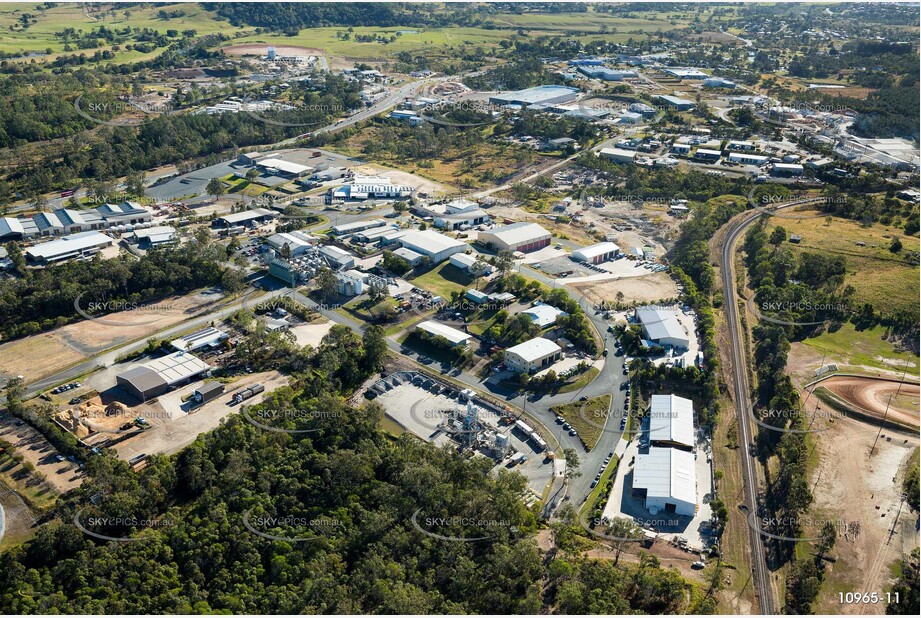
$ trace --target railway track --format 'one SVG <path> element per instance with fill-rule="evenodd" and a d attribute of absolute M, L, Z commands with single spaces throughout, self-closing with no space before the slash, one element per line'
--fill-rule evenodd
<path fill-rule="evenodd" d="M 749 513 L 758 511 L 759 506 L 757 498 L 759 479 L 757 472 L 757 464 L 750 448 L 753 443 L 754 434 L 749 413 L 752 405 L 751 401 L 747 358 L 744 347 L 738 311 L 738 297 L 736 293 L 735 272 L 733 258 L 737 241 L 749 226 L 767 213 L 758 211 L 748 215 L 729 232 L 721 249 L 720 264 L 726 313 L 729 329 L 731 348 L 730 352 L 733 389 L 741 440 L 745 447 L 741 451 L 745 505 Z M 756 592 L 762 614 L 775 614 L 775 602 L 771 578 L 767 566 L 762 535 L 749 525 L 749 535 Z M 779 205 L 773 211 L 807 204 L 815 200 L 805 199 Z"/>

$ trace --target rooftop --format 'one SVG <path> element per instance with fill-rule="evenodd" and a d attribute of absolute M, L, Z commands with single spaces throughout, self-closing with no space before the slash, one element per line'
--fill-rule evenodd
<path fill-rule="evenodd" d="M 694 414 L 692 401 L 675 395 L 660 395 L 651 396 L 649 437 L 651 441 L 665 441 L 693 447 L 695 443 L 694 434 Z"/>
<path fill-rule="evenodd" d="M 648 454 L 639 453 L 634 471 L 633 488 L 647 489 L 647 497 L 669 497 L 693 504 L 697 503 L 695 459 L 694 453 L 672 448 L 650 447 Z"/>
<path fill-rule="evenodd" d="M 434 336 L 439 336 L 445 338 L 453 345 L 459 345 L 467 342 L 472 336 L 459 330 L 429 319 L 417 325 L 417 328 Z"/>
<path fill-rule="evenodd" d="M 505 353 L 512 353 L 517 355 L 527 362 L 533 362 L 547 356 L 561 351 L 561 348 L 555 343 L 542 337 L 538 337 L 522 343 L 507 349 Z"/>
<path fill-rule="evenodd" d="M 515 244 L 541 237 L 550 237 L 550 233 L 536 223 L 526 222 L 519 222 L 511 224 L 497 227 L 485 232 L 496 237 L 508 244 Z"/>
<path fill-rule="evenodd" d="M 655 340 L 666 338 L 674 338 L 687 340 L 688 336 L 679 322 L 674 309 L 661 307 L 649 306 L 636 308 L 636 314 L 647 334 L 650 339 Z"/>

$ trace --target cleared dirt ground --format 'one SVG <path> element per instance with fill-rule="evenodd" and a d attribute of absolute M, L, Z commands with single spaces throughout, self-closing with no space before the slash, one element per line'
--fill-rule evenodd
<path fill-rule="evenodd" d="M 677 285 L 666 272 L 659 272 L 637 277 L 597 282 L 598 283 L 589 282 L 570 284 L 568 286 L 579 292 L 584 293 L 587 300 L 596 304 L 605 301 L 616 301 L 618 291 L 624 293 L 624 302 L 647 302 L 678 297 Z"/>
<path fill-rule="evenodd" d="M 917 518 L 901 500 L 901 484 L 907 462 L 919 442 L 916 434 L 892 432 L 884 429 L 873 455 L 869 454 L 879 429 L 856 419 L 842 418 L 832 424 L 817 442 L 819 462 L 813 476 L 814 510 L 818 518 L 847 522 L 848 534 L 839 531 L 837 542 L 831 553 L 837 560 L 829 566 L 815 613 L 884 614 L 886 603 L 839 605 L 837 591 L 882 592 L 889 588 L 891 563 L 918 546 Z"/>
<path fill-rule="evenodd" d="M 859 377 L 836 376 L 820 382 L 819 385 L 858 409 L 879 419 L 886 418 L 905 425 L 919 427 L 919 384 L 902 383 Z"/>
<path fill-rule="evenodd" d="M 53 374 L 62 369 L 86 359 L 87 356 L 66 345 L 51 333 L 43 333 L 0 345 L 0 376 L 7 378 L 22 375 L 28 383 Z"/>
<path fill-rule="evenodd" d="M 0 416 L 0 438 L 11 443 L 18 453 L 22 454 L 26 461 L 32 463 L 36 471 L 44 474 L 50 486 L 62 493 L 79 486 L 83 479 L 83 472 L 77 469 L 77 465 L 69 461 L 58 462 L 56 458 L 59 454 L 49 442 L 37 431 L 26 423 L 17 424 L 16 420 L 4 411 Z"/>

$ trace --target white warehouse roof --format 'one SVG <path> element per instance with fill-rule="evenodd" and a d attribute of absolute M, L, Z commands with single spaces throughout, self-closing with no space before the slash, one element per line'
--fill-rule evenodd
<path fill-rule="evenodd" d="M 431 335 L 440 336 L 446 339 L 453 345 L 462 345 L 472 338 L 472 336 L 459 330 L 429 319 L 417 325 L 417 328 Z"/>
<path fill-rule="evenodd" d="M 411 231 L 400 237 L 399 241 L 402 245 L 431 257 L 445 250 L 466 246 L 467 245 L 463 242 L 431 230 L 424 230 L 422 231 Z"/>
<path fill-rule="evenodd" d="M 310 167 L 290 162 L 275 158 L 271 158 L 256 162 L 256 166 L 265 169 L 274 169 L 289 174 L 302 174 L 311 169 Z"/>
<path fill-rule="evenodd" d="M 557 308 L 547 304 L 541 303 L 523 311 L 523 314 L 529 316 L 536 325 L 541 328 L 554 324 L 558 316 L 568 316 L 569 314 Z"/>
<path fill-rule="evenodd" d="M 688 336 L 679 322 L 674 309 L 653 306 L 637 307 L 635 312 L 649 338 L 655 341 L 668 338 L 687 340 Z"/>
<path fill-rule="evenodd" d="M 520 357 L 526 362 L 531 363 L 562 350 L 556 343 L 542 337 L 538 337 L 522 343 L 507 349 L 505 353 L 513 353 Z"/>
<path fill-rule="evenodd" d="M 693 404 L 691 400 L 673 395 L 663 395 L 659 394 L 651 396 L 649 437 L 650 441 L 671 442 L 693 448 L 695 443 L 694 437 Z"/>
<path fill-rule="evenodd" d="M 614 242 L 602 242 L 596 244 L 584 247 L 572 253 L 573 257 L 587 261 L 589 261 L 598 256 L 613 252 L 617 253 L 621 250 Z"/>
<path fill-rule="evenodd" d="M 494 228 L 483 233 L 492 236 L 509 245 L 518 245 L 527 241 L 536 240 L 546 237 L 550 238 L 550 233 L 536 223 L 524 222 L 520 222 Z"/>
<path fill-rule="evenodd" d="M 695 459 L 694 453 L 672 448 L 651 447 L 648 454 L 639 454 L 634 471 L 633 488 L 647 490 L 647 497 L 673 498 L 692 504 L 697 503 Z"/>
<path fill-rule="evenodd" d="M 99 232 L 91 231 L 78 233 L 67 236 L 26 249 L 27 256 L 34 260 L 52 261 L 65 256 L 76 255 L 89 249 L 111 245 L 114 239 Z"/>

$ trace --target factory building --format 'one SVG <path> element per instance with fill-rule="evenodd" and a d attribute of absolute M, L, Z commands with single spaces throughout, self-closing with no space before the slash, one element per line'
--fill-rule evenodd
<path fill-rule="evenodd" d="M 491 222 L 491 217 L 474 202 L 462 199 L 450 202 L 442 207 L 434 206 L 425 209 L 433 218 L 435 227 L 449 230 L 468 229 L 473 226 Z"/>
<path fill-rule="evenodd" d="M 168 225 L 164 225 L 148 228 L 144 228 L 134 231 L 132 236 L 133 242 L 137 243 L 140 247 L 149 248 L 153 248 L 174 243 L 178 240 L 176 229 Z"/>
<path fill-rule="evenodd" d="M 318 253 L 327 259 L 331 267 L 338 269 L 348 269 L 355 267 L 355 256 L 348 252 L 338 247 L 331 245 L 327 245 L 319 248 Z"/>
<path fill-rule="evenodd" d="M 535 325 L 542 329 L 555 324 L 558 317 L 568 317 L 569 314 L 553 306 L 543 303 L 538 303 L 520 313 L 524 315 L 528 316 Z"/>
<path fill-rule="evenodd" d="M 604 148 L 599 151 L 599 156 L 607 159 L 613 162 L 623 164 L 631 164 L 634 162 L 637 152 L 620 148 Z"/>
<path fill-rule="evenodd" d="M 387 222 L 382 219 L 373 219 L 371 220 L 359 221 L 333 226 L 331 231 L 338 236 L 352 234 L 375 228 L 386 226 Z"/>
<path fill-rule="evenodd" d="M 225 332 L 213 327 L 209 327 L 181 337 L 170 342 L 170 344 L 176 351 L 193 352 L 203 348 L 213 348 L 217 347 L 230 336 Z"/>
<path fill-rule="evenodd" d="M 26 249 L 25 254 L 28 262 L 38 265 L 45 265 L 70 259 L 88 257 L 113 244 L 113 238 L 99 232 L 81 232 L 37 245 Z"/>
<path fill-rule="evenodd" d="M 620 248 L 612 242 L 602 242 L 596 244 L 584 247 L 572 253 L 571 258 L 576 261 L 597 264 L 605 262 L 614 259 L 620 252 Z"/>
<path fill-rule="evenodd" d="M 721 152 L 718 150 L 714 150 L 702 148 L 698 148 L 694 155 L 694 159 L 708 161 L 718 161 L 721 157 Z"/>
<path fill-rule="evenodd" d="M 438 264 L 446 260 L 452 255 L 465 252 L 468 247 L 465 243 L 431 230 L 411 231 L 400 237 L 397 241 L 401 246 L 427 257 L 431 260 L 432 264 Z"/>
<path fill-rule="evenodd" d="M 674 395 L 655 394 L 651 397 L 649 417 L 649 439 L 652 446 L 673 447 L 688 450 L 693 450 L 695 443 L 693 401 Z"/>
<path fill-rule="evenodd" d="M 494 105 L 526 108 L 538 105 L 550 105 L 572 101 L 576 99 L 579 93 L 577 88 L 553 85 L 544 85 L 517 91 L 501 93 L 490 97 L 489 102 Z"/>
<path fill-rule="evenodd" d="M 728 159 L 730 161 L 748 165 L 752 165 L 759 166 L 763 165 L 769 161 L 769 157 L 765 156 L 745 153 L 738 153 L 734 152 L 729 154 Z"/>
<path fill-rule="evenodd" d="M 709 75 L 697 69 L 689 68 L 666 68 L 661 71 L 670 76 L 679 80 L 705 80 L 709 78 Z"/>
<path fill-rule="evenodd" d="M 417 329 L 426 333 L 431 336 L 441 337 L 448 341 L 454 347 L 465 347 L 473 337 L 467 333 L 432 320 L 428 320 L 417 325 Z"/>
<path fill-rule="evenodd" d="M 519 373 L 529 373 L 538 371 L 551 365 L 562 357 L 562 349 L 555 343 L 542 337 L 538 337 L 509 348 L 505 350 L 505 362 L 508 368 Z"/>
<path fill-rule="evenodd" d="M 382 198 L 398 198 L 410 196 L 414 190 L 411 186 L 393 184 L 388 177 L 372 176 L 356 176 L 347 183 L 332 190 L 332 198 L 338 200 L 362 200 Z"/>
<path fill-rule="evenodd" d="M 142 401 L 146 401 L 165 393 L 175 386 L 192 381 L 210 371 L 211 367 L 193 355 L 182 351 L 178 351 L 167 356 L 153 360 L 128 370 L 116 376 L 116 383 L 127 392 Z"/>
<path fill-rule="evenodd" d="M 287 178 L 299 178 L 307 175 L 313 169 L 310 167 L 286 161 L 276 158 L 270 158 L 258 161 L 254 164 L 256 168 L 267 174 Z"/>
<path fill-rule="evenodd" d="M 704 87 L 713 88 L 736 89 L 736 83 L 728 79 L 716 77 L 705 78 L 702 84 Z"/>
<path fill-rule="evenodd" d="M 674 309 L 654 306 L 636 307 L 634 315 L 635 319 L 640 323 L 646 339 L 662 346 L 671 346 L 677 349 L 688 349 L 690 342 L 689 336 L 678 320 Z"/>
<path fill-rule="evenodd" d="M 272 249 L 278 253 L 282 252 L 286 244 L 291 257 L 303 254 L 313 246 L 314 240 L 308 235 L 302 232 L 296 230 L 288 233 L 277 233 L 268 237 L 265 242 Z"/>
<path fill-rule="evenodd" d="M 213 227 L 228 228 L 236 226 L 253 227 L 271 220 L 275 218 L 276 214 L 272 211 L 264 208 L 256 208 L 240 212 L 223 215 L 214 220 Z"/>
<path fill-rule="evenodd" d="M 578 71 L 587 77 L 593 79 L 599 79 L 605 81 L 622 81 L 627 78 L 637 78 L 637 73 L 632 70 L 616 70 L 601 66 L 579 66 Z"/>
<path fill-rule="evenodd" d="M 637 454 L 637 462 L 633 472 L 633 492 L 644 501 L 646 509 L 654 515 L 664 512 L 689 517 L 696 515 L 697 503 L 695 457 L 693 453 L 673 448 L 650 447 L 649 452 Z"/>
<path fill-rule="evenodd" d="M 470 273 L 472 268 L 477 261 L 477 257 L 475 256 L 464 253 L 458 253 L 450 257 L 450 263 L 465 272 Z M 491 273 L 493 269 L 489 263 L 482 259 L 481 260 L 483 270 L 482 275 L 487 275 Z"/>
<path fill-rule="evenodd" d="M 679 111 L 690 111 L 694 109 L 696 105 L 693 101 L 670 95 L 661 95 L 657 98 L 666 105 Z"/>
<path fill-rule="evenodd" d="M 774 163 L 771 169 L 771 174 L 776 176 L 789 177 L 802 175 L 804 170 L 803 166 L 800 164 Z"/>
<path fill-rule="evenodd" d="M 551 234 L 539 225 L 535 223 L 519 222 L 508 225 L 497 227 L 479 234 L 479 241 L 491 247 L 496 251 L 507 251 L 527 253 L 549 246 L 551 242 Z"/>

